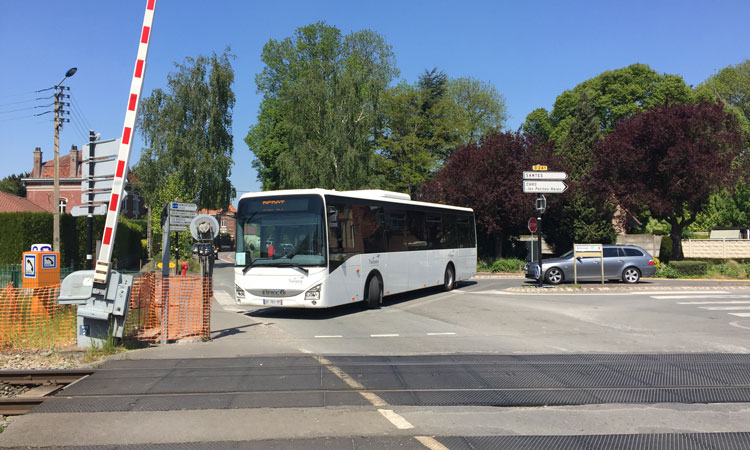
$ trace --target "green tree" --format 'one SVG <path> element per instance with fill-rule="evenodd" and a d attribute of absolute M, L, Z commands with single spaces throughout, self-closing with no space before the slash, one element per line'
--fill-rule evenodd
<path fill-rule="evenodd" d="M 746 60 L 735 66 L 728 66 L 710 77 L 696 88 L 700 100 L 720 100 L 731 111 L 736 114 L 744 131 L 750 141 L 750 60 Z"/>
<path fill-rule="evenodd" d="M 245 141 L 256 157 L 254 163 L 264 188 L 295 188 L 318 187 L 341 189 L 356 189 L 374 184 L 372 169 L 375 144 L 382 133 L 381 97 L 389 84 L 398 73 L 391 48 L 382 36 L 369 30 L 359 31 L 343 36 L 337 28 L 319 22 L 296 30 L 294 37 L 279 41 L 271 39 L 264 47 L 261 57 L 266 66 L 256 77 L 257 88 L 263 95 L 257 123 L 251 127 Z"/>
<path fill-rule="evenodd" d="M 601 131 L 605 134 L 613 130 L 617 123 L 622 120 L 651 109 L 658 105 L 691 103 L 696 100 L 693 90 L 687 86 L 680 75 L 660 74 L 644 64 L 633 64 L 624 68 L 604 72 L 575 86 L 572 90 L 567 90 L 558 96 L 548 117 L 550 130 L 549 138 L 559 143 L 568 132 L 573 121 L 580 97 L 584 92 L 588 95 L 601 126 Z M 539 124 L 545 121 L 540 111 L 536 110 L 528 116 L 522 128 L 526 130 L 534 130 L 539 128 Z"/>
<path fill-rule="evenodd" d="M 236 193 L 230 182 L 233 148 L 231 123 L 235 97 L 231 87 L 234 80 L 234 73 L 229 60 L 233 58 L 228 47 L 222 55 L 213 54 L 209 57 L 187 58 L 183 64 L 175 64 L 177 71 L 169 74 L 167 91 L 156 89 L 142 103 L 138 121 L 138 125 L 146 145 L 134 170 L 139 179 L 144 196 L 155 211 L 160 210 L 161 202 L 175 200 L 164 197 L 168 190 L 171 195 L 178 195 L 182 200 L 196 202 L 200 208 L 217 209 L 227 206 Z M 165 181 L 168 177 L 177 187 L 166 188 Z"/>
<path fill-rule="evenodd" d="M 558 153 L 567 161 L 570 171 L 569 176 L 571 180 L 577 181 L 590 172 L 593 156 L 591 151 L 602 136 L 600 124 L 592 104 L 586 92 L 582 92 L 572 116 L 572 120 L 568 131 L 559 144 Z"/>
<path fill-rule="evenodd" d="M 376 156 L 376 169 L 382 180 L 381 185 L 388 189 L 401 192 L 406 192 L 413 196 L 417 196 L 421 186 L 436 166 L 436 156 L 429 150 L 431 140 L 429 118 L 423 111 L 423 105 L 430 101 L 431 93 L 429 89 L 421 89 L 403 82 L 388 91 L 384 98 L 385 133 L 379 141 L 380 149 Z"/>
<path fill-rule="evenodd" d="M 521 130 L 524 134 L 536 137 L 544 141 L 548 141 L 552 132 L 552 125 L 550 120 L 548 111 L 544 108 L 538 108 L 527 115 L 526 120 L 521 126 Z"/>
<path fill-rule="evenodd" d="M 28 173 L 14 174 L 7 176 L 0 181 L 0 191 L 6 192 L 20 197 L 25 197 L 26 193 L 26 189 L 23 183 L 22 179 L 29 177 L 30 174 Z"/>
<path fill-rule="evenodd" d="M 385 97 L 384 122 L 384 135 L 378 142 L 377 166 L 385 188 L 408 192 L 414 196 L 419 196 L 420 187 L 438 170 L 456 149 L 469 145 L 478 145 L 483 137 L 496 134 L 502 127 L 507 117 L 504 99 L 491 84 L 468 78 L 449 79 L 443 72 L 435 68 L 422 74 L 414 86 L 404 82 L 393 88 L 389 89 Z"/>

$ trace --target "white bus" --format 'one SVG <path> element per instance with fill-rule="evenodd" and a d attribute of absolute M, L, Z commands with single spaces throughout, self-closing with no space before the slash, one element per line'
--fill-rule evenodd
<path fill-rule="evenodd" d="M 239 201 L 236 218 L 237 224 L 235 266 L 236 302 L 241 305 L 308 308 L 323 308 L 363 301 L 369 308 L 378 308 L 385 296 L 437 285 L 449 291 L 459 281 L 468 279 L 476 274 L 477 251 L 474 215 L 471 209 L 414 201 L 406 194 L 378 190 L 338 191 L 318 189 L 303 189 L 244 194 Z"/>

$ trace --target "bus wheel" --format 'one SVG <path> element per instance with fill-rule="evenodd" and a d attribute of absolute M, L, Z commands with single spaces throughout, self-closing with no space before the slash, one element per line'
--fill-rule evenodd
<path fill-rule="evenodd" d="M 378 276 L 372 276 L 368 284 L 367 291 L 367 300 L 366 300 L 368 308 L 373 309 L 378 309 L 382 300 L 382 290 Z"/>
<path fill-rule="evenodd" d="M 448 291 L 452 290 L 455 286 L 455 274 L 453 266 L 450 263 L 446 268 L 444 276 L 444 281 L 443 290 Z"/>

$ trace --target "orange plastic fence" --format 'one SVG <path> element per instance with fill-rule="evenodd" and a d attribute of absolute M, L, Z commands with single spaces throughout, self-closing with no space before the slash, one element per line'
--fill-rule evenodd
<path fill-rule="evenodd" d="M 29 289 L 18 289 L 9 284 L 5 287 L 0 289 L 0 350 L 8 350 L 47 349 L 76 346 L 76 307 L 71 305 L 57 305 L 60 285 Z"/>
<path fill-rule="evenodd" d="M 151 272 L 138 278 L 134 284 L 131 294 L 131 300 L 126 327 L 126 334 L 141 341 L 150 342 L 173 341 L 193 337 L 210 338 L 211 299 L 213 295 L 212 280 L 199 277 L 174 277 L 163 278 Z"/>
<path fill-rule="evenodd" d="M 126 327 L 126 336 L 147 342 L 173 341 L 193 337 L 208 339 L 210 335 L 211 299 L 213 295 L 212 280 L 199 277 L 170 277 L 165 280 L 151 272 L 134 278 Z M 19 289 L 9 284 L 0 290 L 0 350 L 22 350 L 62 348 L 76 346 L 76 305 L 57 305 L 60 285 L 31 289 Z"/>

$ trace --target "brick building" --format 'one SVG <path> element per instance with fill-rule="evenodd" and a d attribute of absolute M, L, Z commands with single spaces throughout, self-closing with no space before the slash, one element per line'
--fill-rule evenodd
<path fill-rule="evenodd" d="M 82 152 L 74 144 L 68 154 L 60 154 L 59 159 L 59 187 L 60 211 L 69 214 L 73 207 L 81 205 L 83 193 L 81 189 L 82 175 Z M 41 148 L 37 147 L 33 154 L 33 167 L 29 177 L 23 179 L 26 189 L 26 199 L 42 208 L 44 211 L 53 212 L 54 182 L 54 160 L 43 161 Z M 142 196 L 133 190 L 130 182 L 133 177 L 132 173 L 128 172 L 128 182 L 125 188 L 127 194 L 121 207 L 122 216 L 132 219 L 140 218 L 146 216 L 146 207 Z"/>
<path fill-rule="evenodd" d="M 198 211 L 198 214 L 205 214 L 213 216 L 219 224 L 219 234 L 226 234 L 231 235 L 232 247 L 236 241 L 236 216 L 237 210 L 231 203 L 228 207 L 220 210 L 210 210 L 204 209 Z M 222 250 L 231 250 L 228 248 L 222 248 Z"/>

